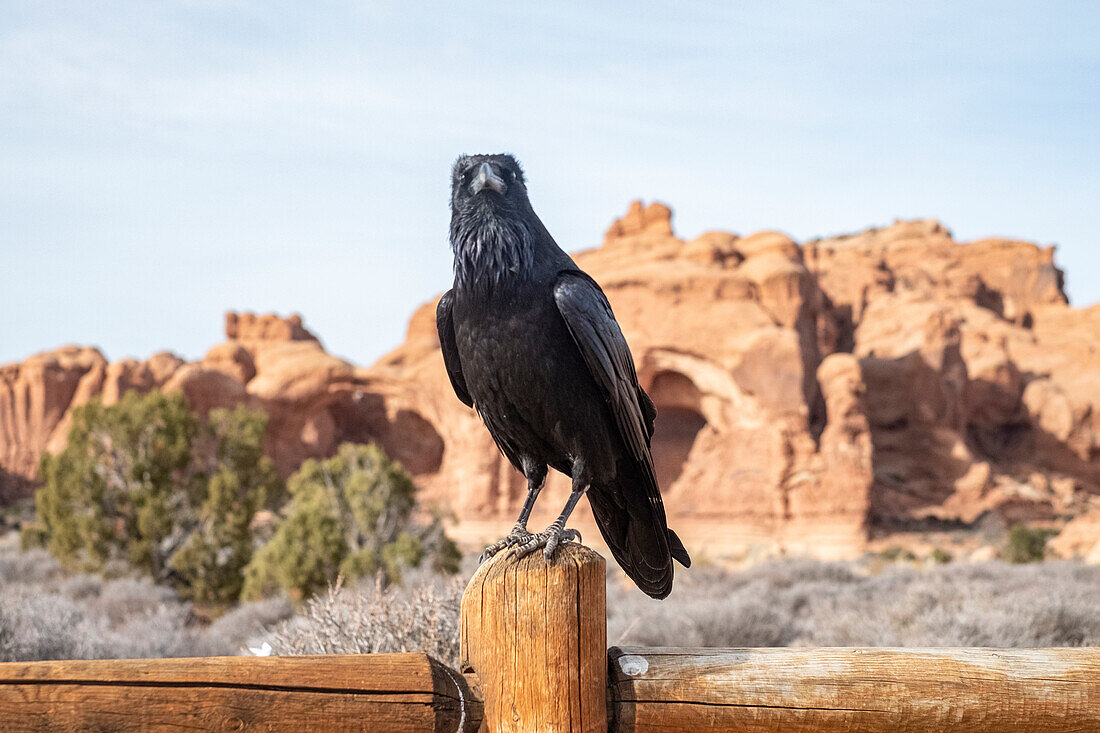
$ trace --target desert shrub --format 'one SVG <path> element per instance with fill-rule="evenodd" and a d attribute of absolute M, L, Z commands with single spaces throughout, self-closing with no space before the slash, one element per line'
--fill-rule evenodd
<path fill-rule="evenodd" d="M 36 521 L 23 532 L 24 546 L 42 544 L 69 569 L 100 573 L 123 572 L 122 563 L 179 588 L 187 597 L 200 601 L 230 602 L 240 595 L 244 568 L 252 558 L 253 540 L 250 523 L 258 509 L 275 506 L 283 492 L 271 461 L 261 451 L 267 416 L 243 407 L 212 411 L 205 422 L 195 418 L 180 395 L 129 393 L 110 408 L 93 401 L 75 411 L 66 449 L 56 456 L 44 455 L 40 466 L 44 486 L 36 493 Z"/>
<path fill-rule="evenodd" d="M 1011 527 L 1001 554 L 1002 558 L 1013 563 L 1028 563 L 1042 561 L 1046 555 L 1046 542 L 1053 536 L 1057 534 L 1056 530 L 1037 528 L 1031 528 L 1022 524 L 1016 524 Z"/>
<path fill-rule="evenodd" d="M 929 560 L 937 564 L 943 564 L 950 563 L 953 559 L 952 554 L 938 547 L 932 550 L 929 555 Z"/>
<path fill-rule="evenodd" d="M 463 584 L 457 577 L 445 582 L 440 576 L 418 573 L 402 586 L 384 586 L 379 582 L 367 582 L 348 588 L 333 586 L 306 602 L 298 615 L 280 624 L 264 637 L 271 645 L 274 654 L 283 655 L 394 652 L 425 652 L 453 667 L 458 667 L 458 643 L 459 613 Z"/>
<path fill-rule="evenodd" d="M 259 550 L 246 570 L 243 598 L 258 598 L 280 589 L 294 598 L 307 598 L 334 582 L 339 575 L 350 580 L 378 573 L 383 583 L 399 581 L 405 568 L 418 567 L 426 560 L 435 571 L 452 573 L 457 570 L 460 556 L 455 545 L 444 533 L 439 515 L 424 524 L 416 519 L 415 485 L 407 472 L 374 445 L 343 444 L 331 459 L 306 461 L 288 482 L 291 498 L 283 512 L 283 518 L 270 541 Z"/>
<path fill-rule="evenodd" d="M 178 546 L 180 508 L 190 504 L 190 494 L 194 489 L 184 472 L 191 460 L 191 442 L 199 426 L 182 397 L 130 392 L 115 406 L 104 407 L 97 399 L 75 410 L 66 448 L 58 456 L 43 455 L 39 472 L 45 485 L 36 492 L 36 526 L 27 534 L 38 533 L 51 553 L 68 566 L 88 570 L 101 570 L 110 559 L 121 558 L 158 578 L 166 570 L 168 557 Z"/>
<path fill-rule="evenodd" d="M 213 410 L 206 425 L 207 465 L 203 475 L 208 476 L 204 498 L 197 511 L 197 524 L 181 547 L 171 558 L 170 565 L 184 581 L 189 597 L 199 601 L 228 602 L 239 598 L 243 584 L 243 571 L 253 557 L 254 538 L 251 523 L 258 510 L 275 506 L 283 499 L 283 490 L 272 461 L 263 454 L 263 441 L 267 420 L 264 414 L 239 406 L 234 410 Z"/>
<path fill-rule="evenodd" d="M 917 559 L 915 554 L 909 550 L 898 546 L 891 546 L 878 553 L 878 557 L 883 560 L 889 562 L 911 562 Z"/>

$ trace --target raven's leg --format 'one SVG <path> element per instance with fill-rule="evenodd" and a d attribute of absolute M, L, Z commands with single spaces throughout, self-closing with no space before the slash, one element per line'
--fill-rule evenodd
<path fill-rule="evenodd" d="M 497 542 L 485 548 L 478 562 L 483 562 L 505 548 L 527 543 L 533 536 L 527 529 L 527 523 L 536 500 L 545 482 L 548 470 L 547 464 L 538 464 L 532 460 L 524 459 L 523 463 L 524 473 L 528 483 L 528 493 L 518 518 L 509 534 Z"/>
<path fill-rule="evenodd" d="M 581 535 L 577 530 L 565 529 L 565 525 L 580 498 L 589 489 L 589 478 L 575 465 L 572 491 L 559 517 L 544 531 L 533 536 L 516 550 L 516 557 L 525 556 L 539 547 L 543 547 L 544 557 L 549 560 L 560 543 L 572 540 L 581 541 Z"/>

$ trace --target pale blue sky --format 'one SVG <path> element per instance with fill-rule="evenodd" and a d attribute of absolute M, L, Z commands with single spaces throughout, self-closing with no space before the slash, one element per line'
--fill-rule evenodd
<path fill-rule="evenodd" d="M 365 365 L 400 342 L 411 310 L 449 285 L 451 260 L 446 238 L 449 165 L 459 153 L 511 151 L 526 165 L 534 205 L 562 246 L 572 251 L 597 245 L 606 226 L 636 196 L 673 205 L 677 232 L 689 237 L 714 227 L 739 232 L 778 227 L 800 240 L 913 217 L 938 217 L 963 240 L 998 234 L 1056 244 L 1077 305 L 1100 300 L 1100 4 L 1088 2 L 787 2 L 477 3 L 329 2 L 0 2 L 0 364 L 68 342 L 98 345 L 112 359 L 170 349 L 193 359 L 220 340 L 223 310 L 298 311 L 333 352 Z"/>

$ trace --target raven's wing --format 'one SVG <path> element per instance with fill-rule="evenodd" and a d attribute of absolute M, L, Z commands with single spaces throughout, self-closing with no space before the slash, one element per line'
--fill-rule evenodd
<path fill-rule="evenodd" d="M 659 598 L 667 596 L 672 586 L 671 556 L 688 567 L 691 561 L 678 537 L 668 529 L 649 445 L 656 409 L 639 384 L 629 348 L 604 294 L 596 282 L 581 271 L 568 270 L 560 273 L 554 289 L 555 302 L 591 374 L 607 400 L 620 435 L 630 455 L 620 462 L 620 475 L 609 491 L 590 492 L 589 499 L 600 530 L 619 563 L 644 592 Z"/>
<path fill-rule="evenodd" d="M 473 407 L 473 401 L 469 394 L 463 373 L 457 347 L 453 321 L 453 291 L 448 291 L 440 298 L 437 308 L 436 318 L 438 335 L 446 370 L 453 388 L 459 399 L 469 407 Z"/>
<path fill-rule="evenodd" d="M 603 392 L 608 401 L 623 440 L 633 458 L 651 463 L 649 444 L 655 410 L 647 396 L 644 402 L 648 409 L 644 409 L 633 361 L 629 348 L 604 294 L 596 282 L 584 273 L 576 270 L 568 270 L 559 274 L 554 290 L 556 304 L 591 374 Z"/>

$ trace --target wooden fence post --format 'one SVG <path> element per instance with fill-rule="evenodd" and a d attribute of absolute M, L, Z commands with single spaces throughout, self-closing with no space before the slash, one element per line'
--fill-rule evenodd
<path fill-rule="evenodd" d="M 461 612 L 461 652 L 463 673 L 473 672 L 484 702 L 485 728 L 489 731 L 553 731 L 570 732 L 607 731 L 607 667 L 605 563 L 601 555 L 577 543 L 561 545 L 552 560 L 547 561 L 539 551 L 517 560 L 510 552 L 502 552 L 481 566 L 470 582 L 463 597 Z"/>

